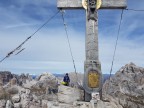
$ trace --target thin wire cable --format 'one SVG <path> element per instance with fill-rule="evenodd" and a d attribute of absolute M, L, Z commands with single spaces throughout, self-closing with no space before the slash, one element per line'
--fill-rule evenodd
<path fill-rule="evenodd" d="M 144 11 L 144 10 L 132 9 L 127 9 L 129 8 L 125 9 L 125 10 L 136 11 Z"/>
<path fill-rule="evenodd" d="M 18 52 L 14 55 L 16 55 L 20 54 L 24 49 L 25 51 L 25 48 L 22 49 Z"/>
<path fill-rule="evenodd" d="M 70 52 L 72 59 L 75 72 L 77 80 L 77 84 L 78 82 L 78 75 L 77 74 L 76 67 L 73 55 L 71 46 L 68 33 L 67 29 L 67 25 L 66 25 L 63 13 L 64 13 L 62 9 L 61 11 L 62 15 L 61 13 L 62 17 L 62 18 L 65 30 L 68 43 Z"/>
<path fill-rule="evenodd" d="M 111 77 L 111 75 L 113 68 L 115 57 L 116 52 L 117 48 L 118 41 L 119 39 L 119 35 L 121 27 L 122 20 L 123 16 L 123 8 L 121 14 L 120 22 L 117 35 L 115 46 L 113 56 L 112 62 L 111 66 L 109 80 Z"/>
<path fill-rule="evenodd" d="M 1 63 L 7 58 L 11 56 L 9 55 L 12 55 L 15 51 L 20 50 L 23 45 L 30 39 L 40 30 L 50 21 L 61 11 L 59 11 L 57 12 L 51 17 L 43 24 L 31 35 L 27 38 L 25 38 L 27 39 L 23 41 L 20 45 L 10 52 L 2 59 L 1 58 L 0 63 Z M 19 53 L 23 51 L 24 50 L 17 52 Z M 16 55 L 17 55 L 17 54 L 16 53 Z"/>

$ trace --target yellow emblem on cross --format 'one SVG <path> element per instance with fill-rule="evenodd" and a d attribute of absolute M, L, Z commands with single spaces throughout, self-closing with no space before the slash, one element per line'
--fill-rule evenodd
<path fill-rule="evenodd" d="M 102 1 L 101 0 L 97 0 L 96 9 L 99 9 L 101 7 Z M 87 0 L 82 0 L 82 6 L 85 8 L 83 9 L 87 9 Z"/>

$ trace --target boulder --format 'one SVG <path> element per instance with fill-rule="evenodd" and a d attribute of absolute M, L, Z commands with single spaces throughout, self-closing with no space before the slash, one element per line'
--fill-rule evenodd
<path fill-rule="evenodd" d="M 103 86 L 103 99 L 108 101 L 113 102 L 117 104 L 119 104 L 124 108 L 143 108 L 144 106 L 144 85 L 143 81 L 144 75 L 144 68 L 136 66 L 135 64 L 131 63 L 130 63 L 121 68 L 114 76 L 109 79 L 111 80 L 106 81 L 104 85 Z"/>
<path fill-rule="evenodd" d="M 29 108 L 42 108 L 40 104 L 41 103 L 30 102 L 29 104 Z"/>
<path fill-rule="evenodd" d="M 10 84 L 11 86 L 16 85 L 17 85 L 17 79 L 15 77 L 10 80 Z"/>
<path fill-rule="evenodd" d="M 42 74 L 38 79 L 38 81 L 35 81 L 37 82 L 30 86 L 32 87 L 30 88 L 33 94 L 34 93 L 38 95 L 47 94 L 51 94 L 53 91 L 53 93 L 57 93 L 58 89 L 58 79 L 53 75 L 49 73 L 44 73 L 46 74 Z"/>
<path fill-rule="evenodd" d="M 5 108 L 6 102 L 7 101 L 3 99 L 1 100 L 0 101 L 0 108 Z"/>
<path fill-rule="evenodd" d="M 12 97 L 12 102 L 14 103 L 16 103 L 20 102 L 20 96 L 21 95 L 17 94 Z"/>
<path fill-rule="evenodd" d="M 34 86 L 38 81 L 32 80 L 33 81 L 26 80 L 26 82 L 22 84 L 24 85 L 22 87 L 26 89 L 31 89 L 33 85 Z"/>
<path fill-rule="evenodd" d="M 42 100 L 42 108 L 47 108 L 47 103 L 49 102 L 46 100 Z"/>
<path fill-rule="evenodd" d="M 124 108 L 122 106 L 113 102 L 104 102 L 100 100 L 99 100 L 96 106 L 96 108 Z"/>
<path fill-rule="evenodd" d="M 14 76 L 10 73 L 12 72 L 6 71 L 0 71 L 0 78 L 3 84 L 3 85 L 8 83 L 13 77 Z"/>
<path fill-rule="evenodd" d="M 0 100 L 3 99 L 5 99 L 5 94 L 6 94 L 4 89 L 0 84 Z"/>
<path fill-rule="evenodd" d="M 22 108 L 29 108 L 30 101 L 24 100 L 23 99 L 21 106 L 22 104 Z"/>
<path fill-rule="evenodd" d="M 48 72 L 44 72 L 46 73 L 41 74 L 38 79 L 39 81 L 46 80 L 52 80 L 57 78 L 52 74 Z"/>
<path fill-rule="evenodd" d="M 22 108 L 28 108 L 32 105 L 34 104 L 32 104 L 33 102 L 32 103 L 33 97 L 31 91 L 28 89 L 27 88 L 25 93 L 22 92 L 21 96 L 21 100 Z"/>
<path fill-rule="evenodd" d="M 21 103 L 14 103 L 14 108 L 21 108 Z"/>
<path fill-rule="evenodd" d="M 13 105 L 11 101 L 9 100 L 7 100 L 6 105 L 6 107 L 4 108 L 13 108 Z"/>
<path fill-rule="evenodd" d="M 6 89 L 7 92 L 11 95 L 18 94 L 19 92 L 19 86 L 15 86 L 17 85 L 13 86 L 12 86 Z"/>
<path fill-rule="evenodd" d="M 58 101 L 63 103 L 72 104 L 73 104 L 74 101 L 80 101 L 84 100 L 84 91 L 76 88 L 74 88 L 67 86 L 60 85 L 58 88 Z"/>

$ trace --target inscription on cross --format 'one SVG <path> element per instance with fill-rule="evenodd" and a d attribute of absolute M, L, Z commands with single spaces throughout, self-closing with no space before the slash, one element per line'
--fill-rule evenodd
<path fill-rule="evenodd" d="M 102 78 L 101 65 L 99 61 L 98 50 L 98 20 L 96 20 L 88 19 L 87 14 L 88 16 L 88 12 L 86 9 L 86 39 L 85 48 L 86 58 L 84 66 L 84 80 L 83 85 L 86 93 L 85 96 L 85 100 L 88 101 L 90 100 L 90 94 L 94 92 L 99 92 L 101 90 L 102 82 Z M 127 4 L 127 0 L 101 0 L 102 3 L 100 9 L 122 9 L 126 8 Z M 57 7 L 60 9 L 84 9 L 82 5 L 82 0 L 57 0 Z"/>

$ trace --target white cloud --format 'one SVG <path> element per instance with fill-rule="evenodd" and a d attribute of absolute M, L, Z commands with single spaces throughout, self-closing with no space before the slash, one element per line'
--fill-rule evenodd
<path fill-rule="evenodd" d="M 144 50 L 143 51 L 144 47 L 143 45 L 142 47 L 140 43 L 139 45 L 135 40 L 131 41 L 125 38 L 124 40 L 124 38 L 120 38 L 118 42 L 118 44 L 117 48 L 114 62 L 113 73 L 114 73 L 121 67 L 128 63 L 132 62 L 142 67 L 144 66 L 143 60 L 144 60 L 143 56 Z M 114 47 L 116 39 L 114 38 L 105 38 L 107 37 L 100 39 L 100 57 L 102 65 L 102 68 L 103 72 L 108 72 L 106 73 L 110 72 L 111 64 L 113 58 L 111 57 L 113 57 Z"/>
<path fill-rule="evenodd" d="M 59 72 L 61 73 L 66 72 L 74 71 L 72 62 L 64 30 L 60 28 L 56 28 L 57 34 L 55 34 L 55 30 L 51 29 L 47 31 L 45 31 L 45 29 L 40 32 L 24 46 L 25 50 L 17 56 L 13 56 L 1 64 L 1 67 L 3 67 L 3 69 L 8 69 L 18 73 L 22 73 L 23 71 L 36 73 L 40 73 L 45 71 L 49 71 L 54 73 Z M 135 43 L 135 41 L 130 41 L 126 39 L 125 40 L 121 39 L 123 40 L 119 40 L 114 63 L 114 67 L 113 72 L 115 73 L 119 68 L 127 63 L 132 62 L 133 62 L 141 66 L 143 66 L 143 58 L 144 50 L 143 52 L 144 47 Z M 83 69 L 85 57 L 84 51 L 85 53 L 85 43 L 83 34 L 80 34 L 78 31 L 72 30 L 69 33 L 70 40 L 74 57 L 76 63 L 77 71 L 81 72 L 85 71 Z M 102 66 L 102 72 L 104 73 L 108 73 L 110 69 L 113 53 L 115 42 L 115 37 L 112 38 L 99 36 L 99 40 L 100 48 L 99 46 L 100 54 L 100 59 Z M 17 41 L 14 37 L 21 34 L 14 34 L 10 37 L 6 36 L 8 37 L 3 38 L 3 45 L 6 41 L 8 43 L 13 42 L 13 44 L 6 45 L 4 48 L 0 45 L 0 49 L 3 49 L 3 53 L 4 52 L 7 52 L 18 44 L 19 41 L 24 39 L 24 37 L 17 37 Z"/>
<path fill-rule="evenodd" d="M 27 72 L 37 74 L 47 71 L 55 73 L 61 73 L 74 71 L 72 62 L 67 41 L 65 32 L 62 23 L 62 21 L 59 16 L 55 19 L 48 25 L 39 32 L 30 40 L 22 47 L 27 48 L 23 52 L 16 56 L 12 56 L 4 61 L 1 65 L 0 63 L 1 70 L 9 70 L 16 73 L 20 73 Z M 127 11 L 129 12 L 124 12 L 124 16 L 119 38 L 115 59 L 114 63 L 113 72 L 114 73 L 122 66 L 130 62 L 133 62 L 140 66 L 144 66 L 143 60 L 144 53 L 144 45 L 143 41 L 144 37 L 143 32 L 139 34 L 134 30 L 139 28 L 141 32 L 143 29 L 144 23 L 142 23 L 144 17 L 141 13 L 137 12 L 133 12 Z M 24 40 L 35 31 L 38 26 L 44 21 L 42 20 L 37 20 L 30 17 L 26 15 L 24 19 L 23 18 L 24 13 L 18 12 L 20 13 L 15 13 L 13 10 L 9 10 L 4 8 L 0 8 L 1 14 L 3 18 L 1 16 L 0 24 L 2 24 L 0 27 L 0 58 L 2 58 L 9 52 L 20 44 Z M 99 43 L 100 57 L 100 61 L 102 65 L 102 73 L 109 73 L 110 69 L 117 32 L 119 22 L 120 18 L 120 11 L 115 11 L 117 12 L 113 11 L 101 11 L 100 17 L 99 30 Z M 80 14 L 68 11 L 65 16 L 66 16 L 66 21 L 68 24 L 68 32 L 70 40 L 74 58 L 76 63 L 77 71 L 82 72 L 84 71 L 85 49 L 85 32 L 84 21 L 85 17 L 83 11 L 80 11 Z M 21 0 L 18 2 L 26 2 L 21 4 L 26 6 L 30 2 Z M 42 12 L 42 15 L 46 15 L 46 9 L 42 9 L 38 13 Z M 37 0 L 34 4 L 38 5 L 39 2 Z M 44 0 L 40 2 L 49 2 Z M 52 13 L 49 13 L 48 16 L 51 16 Z"/>
<path fill-rule="evenodd" d="M 16 56 L 13 56 L 5 61 L 0 65 L 4 68 L 2 69 L 11 69 L 15 71 L 16 72 L 22 72 L 24 69 L 29 72 L 34 70 L 39 73 L 47 69 L 47 71 L 56 72 L 56 70 L 60 70 L 63 72 L 70 71 L 74 71 L 72 62 L 66 37 L 64 30 L 65 29 L 56 28 L 56 30 L 52 29 L 49 29 L 47 32 L 46 29 L 45 29 L 40 32 L 32 39 L 24 45 L 24 48 L 26 48 L 22 53 Z M 78 69 L 79 67 L 79 63 L 84 61 L 84 37 L 83 39 L 79 38 L 82 37 L 79 33 L 72 31 L 71 30 L 70 37 L 69 35 L 71 42 L 73 54 L 76 60 L 76 64 L 78 65 Z M 17 46 L 21 40 L 24 40 L 24 37 L 21 37 L 21 32 L 13 33 L 12 32 L 11 38 L 9 32 L 8 32 L 2 37 L 1 37 L 3 41 L 1 44 L 5 45 L 4 46 L 0 46 L 0 48 L 2 51 L 3 52 L 1 58 L 4 57 L 5 53 L 9 52 Z M 40 62 L 46 62 L 47 66 L 43 65 L 45 64 Z M 54 32 L 57 31 L 57 34 Z M 9 35 L 10 36 L 5 36 L 5 35 Z M 17 71 L 14 70 L 17 68 Z M 6 43 L 10 43 L 9 45 Z M 9 65 L 9 61 L 11 62 Z M 39 60 L 39 63 L 36 63 L 38 62 Z M 53 70 L 51 69 L 52 67 L 53 69 Z M 78 70 L 82 71 L 81 70 L 81 69 Z M 28 66 L 26 65 L 29 64 Z"/>

